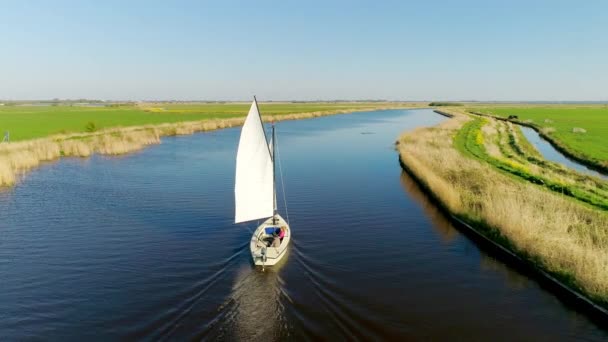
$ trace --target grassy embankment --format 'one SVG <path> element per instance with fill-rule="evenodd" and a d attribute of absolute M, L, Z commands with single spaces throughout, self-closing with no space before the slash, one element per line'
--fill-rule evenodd
<path fill-rule="evenodd" d="M 537 106 L 522 106 L 470 107 L 470 111 L 507 118 L 512 114 L 518 117 L 515 121 L 533 127 L 546 139 L 564 153 L 571 157 L 605 172 L 608 172 L 608 105 L 588 105 L 584 106 L 566 105 Z"/>
<path fill-rule="evenodd" d="M 518 127 L 510 123 L 489 118 L 483 118 L 475 117 L 465 124 L 458 132 L 455 138 L 455 145 L 459 150 L 517 178 L 527 181 L 563 195 L 568 196 L 601 209 L 608 210 L 608 183 L 597 178 L 580 174 L 559 164 L 543 160 L 538 153 L 526 140 Z"/>
<path fill-rule="evenodd" d="M 0 186 L 12 185 L 16 182 L 18 175 L 37 166 L 42 162 L 56 159 L 62 156 L 86 157 L 93 153 L 112 154 L 122 154 L 141 149 L 148 145 L 160 143 L 160 136 L 189 134 L 199 131 L 205 131 L 241 125 L 251 103 L 201 104 L 180 104 L 156 103 L 152 104 L 102 107 L 62 106 L 0 106 L 0 132 L 9 131 L 11 143 L 0 143 Z M 308 118 L 347 112 L 396 108 L 411 108 L 427 106 L 426 103 L 355 102 L 351 103 L 261 103 L 260 108 L 265 120 L 288 120 Z"/>
<path fill-rule="evenodd" d="M 608 302 L 608 212 L 586 202 L 562 193 L 547 183 L 539 184 L 518 174 L 523 173 L 554 182 L 560 179 L 564 183 L 573 182 L 575 190 L 591 196 L 593 185 L 584 182 L 602 182 L 578 175 L 553 164 L 544 165 L 542 159 L 511 125 L 494 120 L 485 122 L 481 119 L 467 115 L 464 108 L 443 109 L 452 113 L 455 117 L 435 127 L 419 129 L 401 136 L 398 142 L 398 148 L 403 165 L 432 193 L 449 212 L 477 228 L 481 233 L 556 277 L 569 286 L 584 293 L 605 307 Z M 535 164 L 530 160 L 538 160 L 540 164 Z M 603 199 L 604 193 L 596 196 Z"/>

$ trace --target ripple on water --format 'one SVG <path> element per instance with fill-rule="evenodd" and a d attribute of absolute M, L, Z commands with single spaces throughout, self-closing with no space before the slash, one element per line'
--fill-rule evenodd
<path fill-rule="evenodd" d="M 242 340 L 333 339 L 447 339 L 457 335 L 477 339 L 544 339 L 571 338 L 605 339 L 607 334 L 528 279 L 487 255 L 460 234 L 400 169 L 391 144 L 403 129 L 433 124 L 445 119 L 426 110 L 365 113 L 278 124 L 281 157 L 293 234 L 292 246 L 278 267 L 262 269 L 252 267 L 247 243 L 256 224 L 233 225 L 233 178 L 238 129 L 164 139 L 162 144 L 121 158 L 97 156 L 87 159 L 65 159 L 33 171 L 12 190 L 0 193 L 0 332 L 5 339 L 207 339 Z M 280 212 L 286 212 L 279 196 Z"/>

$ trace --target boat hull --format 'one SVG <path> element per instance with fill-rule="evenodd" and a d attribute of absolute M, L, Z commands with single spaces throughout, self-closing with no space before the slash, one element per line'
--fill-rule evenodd
<path fill-rule="evenodd" d="M 287 249 L 291 240 L 291 233 L 289 225 L 278 213 L 275 217 L 277 222 L 273 224 L 273 219 L 272 217 L 263 222 L 253 233 L 250 243 L 250 250 L 253 261 L 255 265 L 264 266 L 273 266 L 283 259 L 283 258 L 287 253 Z M 286 227 L 286 233 L 279 247 L 268 247 L 266 240 L 273 236 L 266 231 L 272 231 L 272 228 L 279 228 L 280 227 Z"/>

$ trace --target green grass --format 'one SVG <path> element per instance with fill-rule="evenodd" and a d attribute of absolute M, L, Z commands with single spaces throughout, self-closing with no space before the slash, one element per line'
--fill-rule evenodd
<path fill-rule="evenodd" d="M 485 149 L 483 136 L 481 132 L 482 127 L 487 123 L 487 119 L 483 119 L 478 117 L 464 124 L 454 137 L 454 146 L 464 154 L 487 163 L 495 168 L 500 170 L 520 179 L 546 188 L 550 190 L 570 197 L 604 210 L 608 210 L 608 198 L 600 193 L 589 191 L 581 187 L 562 184 L 561 182 L 539 175 L 531 173 L 528 166 L 512 159 L 501 159 L 490 156 Z"/>
<path fill-rule="evenodd" d="M 95 131 L 106 128 L 131 126 L 211 119 L 232 118 L 246 115 L 250 107 L 250 103 L 171 104 L 160 103 L 141 106 L 125 106 L 103 107 L 61 106 L 0 106 L 0 133 L 9 130 L 11 141 L 18 141 L 48 136 L 53 134 L 87 132 Z M 265 115 L 281 115 L 295 113 L 337 111 L 344 110 L 370 109 L 389 105 L 389 103 L 268 103 L 259 105 L 261 112 Z"/>
<path fill-rule="evenodd" d="M 574 154 L 601 164 L 606 163 L 608 166 L 608 106 L 549 106 L 519 107 L 489 107 L 471 108 L 471 110 L 482 113 L 505 117 L 512 115 L 517 115 L 520 121 L 526 121 L 540 128 L 555 128 L 554 132 L 547 133 L 548 135 Z M 586 133 L 572 133 L 574 127 L 586 129 Z"/>

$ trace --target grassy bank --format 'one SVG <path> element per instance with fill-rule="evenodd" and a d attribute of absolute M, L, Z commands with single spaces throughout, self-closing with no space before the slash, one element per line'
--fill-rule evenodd
<path fill-rule="evenodd" d="M 75 108 L 68 110 L 60 106 L 32 107 L 14 107 L 2 108 L 0 115 L 0 130 L 11 126 L 11 143 L 0 143 L 0 186 L 9 186 L 15 184 L 20 175 L 46 161 L 54 160 L 63 156 L 86 157 L 94 153 L 113 155 L 122 154 L 138 150 L 148 145 L 160 143 L 161 136 L 183 135 L 241 125 L 251 104 L 201 105 L 154 104 L 139 107 Z M 262 104 L 260 110 L 264 112 L 264 120 L 268 121 L 295 120 L 356 111 L 375 110 L 395 108 L 418 108 L 425 105 L 421 103 L 342 103 L 332 104 L 298 103 L 296 104 Z M 45 136 L 57 130 L 67 132 Z M 17 137 L 23 139 L 15 141 L 13 132 L 18 132 Z M 24 137 L 44 136 L 42 138 L 24 139 Z M 94 123 L 92 128 L 90 122 Z"/>
<path fill-rule="evenodd" d="M 608 144 L 605 139 L 608 135 L 608 107 L 604 105 L 586 106 L 577 106 L 556 105 L 552 106 L 536 106 L 528 107 L 522 106 L 510 107 L 475 107 L 469 108 L 475 112 L 507 118 L 511 116 L 518 116 L 515 121 L 529 125 L 538 130 L 541 135 L 566 154 L 580 161 L 604 171 L 608 173 Z"/>
<path fill-rule="evenodd" d="M 608 183 L 600 179 L 580 174 L 561 165 L 547 161 L 541 158 L 538 153 L 523 137 L 519 128 L 510 123 L 489 118 L 487 119 L 474 117 L 459 130 L 455 137 L 455 145 L 460 151 L 512 176 L 545 188 L 549 190 L 572 198 L 604 210 L 608 210 Z"/>
<path fill-rule="evenodd" d="M 435 196 L 448 211 L 477 228 L 483 234 L 569 285 L 605 306 L 608 302 L 608 216 L 607 212 L 552 190 L 544 185 L 534 183 L 499 168 L 488 161 L 488 155 L 499 160 L 507 152 L 522 161 L 528 157 L 540 158 L 531 152 L 525 157 L 520 155 L 508 141 L 521 138 L 517 133 L 510 135 L 508 126 L 499 126 L 494 122 L 483 123 L 465 114 L 463 109 L 452 108 L 448 111 L 456 116 L 435 127 L 419 129 L 401 136 L 397 145 L 404 167 L 416 176 Z M 463 139 L 461 131 L 477 128 L 474 141 Z M 484 150 L 482 157 L 477 156 L 473 150 L 463 149 L 463 145 L 474 144 L 473 149 Z M 519 142 L 518 147 L 525 153 L 531 147 Z M 501 144 L 488 142 L 502 140 Z"/>
<path fill-rule="evenodd" d="M 247 114 L 250 103 L 227 103 L 223 104 L 211 103 L 182 104 L 164 103 L 145 103 L 147 104 L 97 107 L 73 106 L 0 106 L 0 132 L 9 131 L 11 141 L 19 141 L 45 137 L 52 135 L 86 132 L 93 132 L 110 128 L 149 125 L 207 120 L 228 119 L 243 117 Z M 422 103 L 400 103 L 378 102 L 366 103 L 362 102 L 344 103 L 260 103 L 260 111 L 266 115 L 281 115 L 311 113 L 325 114 L 349 111 L 371 110 L 384 108 L 413 107 L 427 105 Z"/>

